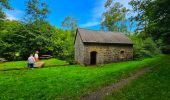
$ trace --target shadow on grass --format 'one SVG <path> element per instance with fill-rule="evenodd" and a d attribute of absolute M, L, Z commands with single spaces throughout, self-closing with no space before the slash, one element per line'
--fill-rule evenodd
<path fill-rule="evenodd" d="M 0 71 L 7 71 L 20 70 L 27 70 L 32 68 L 25 67 L 23 68 L 16 68 L 4 69 L 0 69 Z M 45 68 L 54 67 L 64 66 L 68 66 L 70 64 L 65 64 L 63 65 L 50 65 L 42 67 L 41 68 Z M 36 69 L 41 69 L 37 67 L 33 67 Z"/>

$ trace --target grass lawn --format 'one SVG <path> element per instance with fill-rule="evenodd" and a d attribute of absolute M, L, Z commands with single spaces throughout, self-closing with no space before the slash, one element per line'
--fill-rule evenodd
<path fill-rule="evenodd" d="M 0 70 L 5 70 L 17 68 L 27 68 L 27 61 L 12 61 L 14 62 L 10 62 L 0 63 Z M 68 64 L 64 61 L 60 60 L 52 58 L 53 59 L 41 60 L 39 61 L 44 61 L 45 63 L 45 67 L 53 65 L 61 65 Z"/>
<path fill-rule="evenodd" d="M 122 89 L 117 91 L 106 97 L 106 100 L 137 100 L 170 100 L 170 55 L 163 58 L 162 59 L 164 60 L 159 61 L 160 64 L 156 65 L 153 69 L 153 71 L 146 74 L 138 79 L 134 81 L 133 82 Z"/>
<path fill-rule="evenodd" d="M 131 61 L 116 63 L 108 64 L 99 66 L 87 67 L 83 67 L 79 65 L 75 65 L 60 67 L 53 67 L 29 70 L 7 71 L 0 71 L 0 100 L 9 99 L 7 100 L 24 99 L 43 100 L 50 99 L 48 100 L 59 99 L 74 99 L 72 100 L 78 99 L 82 96 L 96 90 L 97 89 L 104 86 L 117 81 L 122 78 L 126 77 L 132 72 L 141 68 L 142 67 L 152 66 L 157 63 L 164 60 L 167 56 L 162 55 L 154 58 L 150 58 L 140 61 Z M 17 64 L 21 63 L 22 64 L 24 62 L 16 62 Z M 1 63 L 0 66 L 2 66 Z M 9 64 L 11 63 L 10 61 Z"/>

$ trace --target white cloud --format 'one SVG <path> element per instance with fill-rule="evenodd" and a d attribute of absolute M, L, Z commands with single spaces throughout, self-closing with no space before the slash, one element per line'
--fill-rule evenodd
<path fill-rule="evenodd" d="M 96 3 L 94 8 L 93 8 L 91 13 L 91 17 L 88 22 L 84 23 L 85 24 L 80 24 L 80 27 L 86 28 L 89 27 L 100 25 L 100 24 L 102 17 L 102 13 L 103 13 L 105 9 L 104 8 L 104 2 L 105 4 L 106 0 L 100 0 L 100 1 Z"/>
<path fill-rule="evenodd" d="M 89 27 L 96 26 L 100 24 L 101 23 L 97 21 L 95 22 L 88 22 L 84 24 L 79 25 L 82 27 Z"/>
<path fill-rule="evenodd" d="M 80 27 L 85 27 L 83 28 L 95 26 L 99 25 L 102 19 L 102 14 L 105 10 L 104 5 L 107 0 L 101 0 L 95 4 L 95 6 L 92 11 L 91 15 L 92 15 L 90 20 L 89 18 L 89 21 L 83 24 L 80 24 Z M 119 2 L 125 6 L 126 7 L 130 9 L 131 8 L 130 5 L 127 4 L 131 1 L 129 0 L 116 0 L 113 2 Z"/>
<path fill-rule="evenodd" d="M 93 14 L 93 18 L 92 19 L 94 20 L 101 19 L 102 15 L 102 14 L 105 10 L 104 5 L 106 1 L 107 0 L 101 0 L 100 2 L 96 3 L 95 7 L 94 7 L 92 12 Z"/>
<path fill-rule="evenodd" d="M 13 15 L 9 13 L 6 13 L 7 19 L 12 20 L 17 20 L 17 18 Z"/>
<path fill-rule="evenodd" d="M 7 19 L 12 20 L 19 20 L 24 14 L 24 12 L 20 10 L 16 9 L 12 10 L 6 10 L 5 13 L 7 17 Z"/>

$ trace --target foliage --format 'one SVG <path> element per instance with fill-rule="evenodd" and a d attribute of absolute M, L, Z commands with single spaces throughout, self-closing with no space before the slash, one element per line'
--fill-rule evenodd
<path fill-rule="evenodd" d="M 133 45 L 134 49 L 134 59 L 139 59 L 148 57 L 152 57 L 161 53 L 160 49 L 155 42 L 156 41 L 152 41 L 154 40 L 150 37 L 144 39 L 138 35 L 136 34 L 132 35 L 130 37 L 134 43 L 134 47 Z"/>
<path fill-rule="evenodd" d="M 31 23 L 35 21 L 43 21 L 47 18 L 47 14 L 49 13 L 48 5 L 44 2 L 41 2 L 41 0 L 28 0 L 26 4 L 26 16 L 25 21 Z"/>
<path fill-rule="evenodd" d="M 61 25 L 63 28 L 64 29 L 71 33 L 71 35 L 67 34 L 69 35 L 67 39 L 64 41 L 66 41 L 65 44 L 66 42 L 65 46 L 62 47 L 65 48 L 63 52 L 63 55 L 60 55 L 60 56 L 71 64 L 75 64 L 74 59 L 74 40 L 76 32 L 76 30 L 78 26 L 78 20 L 70 16 L 69 16 L 65 17 L 66 18 L 62 21 L 62 25 Z"/>
<path fill-rule="evenodd" d="M 126 23 L 127 21 L 126 16 L 127 18 L 127 13 L 129 10 L 127 8 L 123 7 L 123 5 L 117 2 L 116 2 L 113 4 L 112 0 L 107 0 L 107 2 L 105 4 L 106 12 L 103 13 L 103 20 L 101 24 L 103 29 L 105 29 L 111 31 L 126 32 L 127 32 L 127 25 Z"/>
<path fill-rule="evenodd" d="M 67 61 L 75 59 L 74 58 L 74 48 L 73 39 L 72 35 L 70 31 L 66 31 L 61 29 L 57 29 L 57 34 L 54 35 L 53 39 L 54 43 L 53 48 L 54 48 L 53 53 L 55 55 L 61 59 L 63 59 Z"/>
<path fill-rule="evenodd" d="M 170 37 L 170 28 L 169 30 L 170 24 L 170 6 L 169 8 L 170 1 L 168 0 L 131 0 L 130 4 L 132 5 L 134 12 L 138 13 L 137 14 L 134 18 L 138 24 L 138 30 L 139 28 L 142 33 L 143 31 L 145 32 L 147 36 L 151 36 L 154 40 L 158 41 L 160 39 L 164 42 L 162 42 L 163 44 L 162 51 L 167 51 L 163 53 L 170 53 L 169 45 L 170 43 L 169 39 Z"/>
<path fill-rule="evenodd" d="M 152 65 L 161 60 L 163 60 L 161 55 L 160 57 L 151 58 L 140 61 L 132 61 L 117 63 L 108 64 L 104 65 L 101 67 L 83 67 L 79 65 L 71 65 L 64 67 L 60 67 L 46 68 L 29 70 L 9 71 L 3 71 L 5 72 L 0 71 L 0 99 L 4 100 L 5 99 L 12 99 L 10 100 L 19 99 L 40 99 L 42 100 L 58 98 L 67 99 L 72 99 L 74 100 L 91 92 L 111 83 L 116 82 L 121 79 L 124 78 L 128 77 L 131 71 L 132 72 L 145 66 L 147 66 Z M 9 68 L 12 65 L 8 65 Z"/>
<path fill-rule="evenodd" d="M 48 7 L 45 3 L 38 0 L 28 0 L 26 3 L 26 19 L 28 20 L 24 20 L 24 22 L 15 21 L 3 20 L 1 21 L 0 34 L 0 57 L 4 57 L 8 60 L 20 60 L 27 59 L 28 56 L 33 53 L 37 50 L 40 52 L 40 56 L 43 54 L 49 54 L 55 57 L 57 57 L 61 59 L 67 59 L 71 60 L 74 58 L 73 53 L 74 53 L 73 49 L 73 38 L 71 34 L 71 31 L 67 31 L 60 29 L 57 28 L 51 25 L 49 22 L 45 21 L 49 12 Z"/>
<path fill-rule="evenodd" d="M 162 58 L 162 60 L 161 60 L 155 64 L 150 66 L 151 68 L 152 66 L 152 71 L 148 73 L 147 72 L 144 76 L 140 77 L 136 80 L 135 80 L 131 83 L 124 87 L 124 88 L 117 91 L 113 93 L 105 98 L 107 100 L 135 100 L 137 98 L 139 100 L 168 100 L 170 97 L 170 84 L 169 86 L 170 80 L 169 81 L 170 73 L 170 61 L 169 63 L 170 56 L 166 55 L 168 56 Z"/>
<path fill-rule="evenodd" d="M 69 16 L 65 17 L 65 19 L 63 21 L 61 26 L 64 28 L 62 29 L 71 30 L 71 32 L 74 38 L 76 32 L 75 32 L 78 26 L 78 20 L 70 16 Z"/>
<path fill-rule="evenodd" d="M 9 0 L 1 0 L 0 3 L 0 22 L 3 18 L 4 20 L 5 18 L 6 17 L 4 11 L 3 13 L 3 9 L 12 9 L 9 4 Z M 2 23 L 0 23 L 0 24 L 1 24 Z"/>
<path fill-rule="evenodd" d="M 14 21 L 4 20 L 2 23 L 2 27 L 0 27 L 0 56 L 5 56 L 5 58 L 10 59 L 16 59 L 15 52 L 15 50 L 17 47 L 15 43 L 9 43 L 5 41 L 10 38 L 8 37 L 13 34 L 15 29 L 20 27 L 21 25 L 18 21 Z M 13 40 L 12 38 L 9 39 Z"/>
<path fill-rule="evenodd" d="M 55 57 L 59 57 L 60 59 L 64 59 L 68 57 L 72 54 L 73 50 L 73 39 L 71 36 L 71 35 L 70 31 L 66 31 L 62 30 L 50 25 L 48 22 L 42 22 L 38 21 L 33 23 L 27 24 L 20 23 L 15 21 L 8 21 L 8 23 L 4 24 L 4 30 L 2 30 L 0 35 L 1 39 L 1 43 L 0 47 L 2 48 L 0 51 L 1 56 L 4 57 L 9 60 L 14 60 L 27 59 L 28 56 L 33 53 L 37 50 L 41 53 L 39 54 L 49 54 Z"/>
<path fill-rule="evenodd" d="M 1 0 L 0 3 L 0 8 L 12 9 L 11 8 L 9 4 L 9 0 Z"/>

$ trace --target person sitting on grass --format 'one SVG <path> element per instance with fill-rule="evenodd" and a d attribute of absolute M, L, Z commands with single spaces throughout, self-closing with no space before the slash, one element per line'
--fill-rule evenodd
<path fill-rule="evenodd" d="M 29 68 L 33 68 L 34 66 L 35 60 L 32 53 L 31 55 L 30 53 L 30 57 L 28 59 L 28 66 Z"/>

